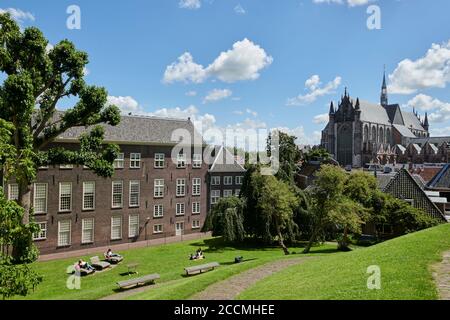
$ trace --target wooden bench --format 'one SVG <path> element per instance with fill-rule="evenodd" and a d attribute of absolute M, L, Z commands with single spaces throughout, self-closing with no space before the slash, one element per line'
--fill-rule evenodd
<path fill-rule="evenodd" d="M 110 263 L 109 262 L 101 261 L 100 260 L 98 256 L 97 256 L 90 258 L 91 265 L 97 270 L 102 270 L 107 268 L 110 267 Z"/>
<path fill-rule="evenodd" d="M 219 267 L 221 265 L 217 262 L 214 262 L 206 264 L 200 265 L 199 265 L 185 268 L 186 275 L 189 275 L 201 273 L 205 271 L 213 270 L 215 267 Z"/>
<path fill-rule="evenodd" d="M 131 287 L 145 285 L 150 283 L 153 284 L 156 280 L 160 278 L 160 274 L 151 274 L 146 276 L 138 278 L 123 281 L 117 282 L 117 284 L 121 290 L 122 289 L 131 288 Z"/>

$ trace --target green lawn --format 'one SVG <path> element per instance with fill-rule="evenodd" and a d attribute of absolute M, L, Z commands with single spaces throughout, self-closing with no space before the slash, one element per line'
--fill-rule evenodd
<path fill-rule="evenodd" d="M 450 223 L 391 240 L 366 249 L 341 254 L 331 255 L 308 261 L 300 265 L 291 267 L 261 281 L 245 291 L 237 298 L 241 299 L 350 299 L 437 299 L 437 292 L 429 268 L 431 264 L 441 261 L 441 253 L 450 249 Z M 378 265 L 381 269 L 381 290 L 367 290 L 367 280 L 369 276 L 366 272 L 369 265 Z"/>
<path fill-rule="evenodd" d="M 65 287 L 68 276 L 65 269 L 78 259 L 74 258 L 45 262 L 38 262 L 33 265 L 34 269 L 43 277 L 43 282 L 37 288 L 35 292 L 26 297 L 15 297 L 19 299 L 98 299 L 115 293 L 117 281 L 129 279 L 129 275 L 123 275 L 127 270 L 126 264 L 132 262 L 139 263 L 138 272 L 142 275 L 154 273 L 159 273 L 162 278 L 156 282 L 163 284 L 158 290 L 153 290 L 149 286 L 149 291 L 131 298 L 140 299 L 184 299 L 205 288 L 210 284 L 245 270 L 273 260 L 286 258 L 281 249 L 274 247 L 257 247 L 250 244 L 239 248 L 224 246 L 220 238 L 211 238 L 202 240 L 197 240 L 146 248 L 134 249 L 121 252 L 125 256 L 125 261 L 114 269 L 85 277 L 81 277 L 81 290 L 70 290 Z M 184 277 L 184 267 L 207 262 L 218 261 L 222 266 L 215 271 L 188 278 Z M 319 255 L 336 252 L 335 246 L 325 245 L 313 248 L 312 255 Z M 206 259 L 201 261 L 190 261 L 188 257 L 190 253 L 194 253 L 199 247 L 203 249 Z M 246 261 L 240 264 L 234 264 L 234 257 L 242 255 Z M 290 248 L 290 250 L 300 252 L 302 248 Z M 288 258 L 301 256 L 297 254 L 286 257 Z M 83 260 L 89 260 L 87 255 Z"/>

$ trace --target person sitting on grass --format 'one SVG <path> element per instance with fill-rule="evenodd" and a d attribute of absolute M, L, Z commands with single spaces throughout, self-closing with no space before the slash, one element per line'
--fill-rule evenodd
<path fill-rule="evenodd" d="M 95 270 L 89 263 L 84 261 L 81 258 L 78 263 L 78 266 L 82 269 L 88 270 L 92 270 L 95 271 Z"/>
<path fill-rule="evenodd" d="M 196 253 L 196 259 L 202 259 L 204 258 L 202 249 L 200 248 L 199 248 Z"/>
<path fill-rule="evenodd" d="M 108 249 L 108 250 L 105 255 L 106 258 L 109 259 L 113 257 L 120 257 L 122 256 L 116 253 L 113 253 L 111 249 Z"/>

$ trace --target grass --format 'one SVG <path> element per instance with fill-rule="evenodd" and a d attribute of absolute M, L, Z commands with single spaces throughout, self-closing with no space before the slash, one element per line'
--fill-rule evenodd
<path fill-rule="evenodd" d="M 51 300 L 95 300 L 116 293 L 116 282 L 131 278 L 126 273 L 128 263 L 135 262 L 139 264 L 138 270 L 140 275 L 159 273 L 162 277 L 156 282 L 161 284 L 156 291 L 149 287 L 149 291 L 130 298 L 137 299 L 185 299 L 215 282 L 253 267 L 278 259 L 286 258 L 281 249 L 276 247 L 259 247 L 250 243 L 240 247 L 231 247 L 224 245 L 220 238 L 209 238 L 209 239 L 189 241 L 152 247 L 127 250 L 119 253 L 124 254 L 125 262 L 110 270 L 81 278 L 81 290 L 69 290 L 66 286 L 67 278 L 66 269 L 75 262 L 76 258 L 34 263 L 33 268 L 43 277 L 43 281 L 34 292 L 26 297 L 16 297 L 16 299 Z M 221 267 L 214 271 L 193 277 L 184 277 L 184 267 L 205 263 L 215 261 L 220 263 Z M 324 254 L 336 252 L 335 247 L 330 245 L 314 247 L 312 254 Z M 189 254 L 194 253 L 200 246 L 203 250 L 206 260 L 198 261 L 189 261 Z M 235 256 L 243 256 L 246 261 L 240 264 L 233 264 Z M 302 248 L 290 248 L 290 250 L 300 252 Z M 286 257 L 288 258 L 301 256 L 297 254 Z M 84 256 L 84 260 L 88 261 L 89 256 Z"/>
<path fill-rule="evenodd" d="M 318 259 L 310 260 L 300 265 L 291 267 L 265 279 L 257 283 L 239 295 L 238 299 L 277 299 L 281 300 L 304 299 L 331 299 L 335 300 L 348 299 L 384 299 L 388 300 L 419 299 L 437 299 L 437 293 L 429 267 L 434 263 L 442 260 L 441 253 L 450 249 L 450 223 L 433 228 L 425 230 L 398 238 L 364 249 L 340 254 L 325 256 Z M 381 290 L 367 290 L 367 281 L 370 274 L 366 274 L 367 266 L 378 265 L 381 269 Z"/>

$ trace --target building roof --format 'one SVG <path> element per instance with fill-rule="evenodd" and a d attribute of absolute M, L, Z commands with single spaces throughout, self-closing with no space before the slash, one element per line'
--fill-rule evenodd
<path fill-rule="evenodd" d="M 402 111 L 403 118 L 404 122 L 404 124 L 406 127 L 411 129 L 425 131 L 425 130 L 419 120 L 416 115 L 411 112 Z"/>
<path fill-rule="evenodd" d="M 126 116 L 122 115 L 120 123 L 114 127 L 107 124 L 101 124 L 105 130 L 105 141 L 110 142 L 123 143 L 127 142 L 132 143 L 161 144 L 176 144 L 182 141 L 182 138 L 186 138 L 191 137 L 189 144 L 200 145 L 204 144 L 202 137 L 199 132 L 195 129 L 194 124 L 188 119 L 184 120 L 180 119 L 165 118 L 142 116 Z M 57 140 L 78 140 L 81 135 L 92 127 L 75 127 L 68 130 L 57 138 Z"/>
<path fill-rule="evenodd" d="M 393 173 L 387 174 L 377 173 L 376 179 L 377 177 L 378 186 L 380 190 L 384 191 L 387 186 L 390 182 L 395 176 L 397 174 Z"/>
<path fill-rule="evenodd" d="M 435 144 L 440 146 L 441 145 L 445 143 L 450 143 L 450 136 L 444 136 L 440 137 L 436 137 L 416 138 L 407 139 L 406 143 L 407 142 L 412 143 L 416 143 L 422 145 L 423 145 L 428 142 L 429 143 Z"/>
<path fill-rule="evenodd" d="M 219 150 L 209 171 L 213 173 L 228 172 L 232 173 L 236 172 L 240 173 L 246 172 L 245 168 L 240 164 L 236 160 L 232 153 L 226 148 L 222 146 Z"/>
<path fill-rule="evenodd" d="M 390 125 L 390 120 L 387 112 L 385 108 L 380 105 L 371 103 L 366 101 L 360 100 L 360 102 L 361 118 L 360 116 L 361 121 L 374 123 Z"/>
<path fill-rule="evenodd" d="M 404 137 L 414 138 L 416 137 L 406 126 L 397 124 L 393 124 L 393 127 Z"/>
<path fill-rule="evenodd" d="M 411 169 L 410 172 L 414 176 L 415 175 L 419 175 L 421 178 L 425 183 L 426 184 L 443 168 L 441 167 L 422 167 L 420 168 Z"/>
<path fill-rule="evenodd" d="M 431 189 L 443 190 L 450 190 L 450 164 L 446 164 L 431 180 L 428 184 L 427 187 Z"/>
<path fill-rule="evenodd" d="M 401 110 L 399 105 L 398 104 L 394 104 L 390 105 L 384 106 L 388 114 L 391 123 L 401 125 L 403 126 L 404 125 L 404 121 L 403 119 Z"/>

